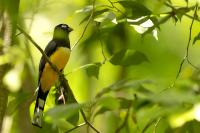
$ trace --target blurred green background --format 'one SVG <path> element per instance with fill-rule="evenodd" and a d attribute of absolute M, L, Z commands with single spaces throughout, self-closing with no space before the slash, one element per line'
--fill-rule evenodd
<path fill-rule="evenodd" d="M 64 106 L 65 112 L 59 111 L 54 103 L 55 99 L 53 87 L 48 96 L 45 111 L 44 125 L 42 129 L 32 126 L 31 121 L 35 97 L 35 89 L 37 88 L 38 66 L 41 54 L 20 31 L 16 29 L 16 24 L 20 25 L 33 39 L 43 50 L 52 37 L 53 29 L 57 24 L 66 23 L 75 30 L 70 35 L 71 48 L 73 47 L 70 59 L 64 71 L 70 86 L 78 102 L 84 104 L 83 110 L 86 112 L 88 120 L 102 133 L 139 133 L 143 132 L 148 133 L 198 133 L 200 130 L 200 75 L 199 71 L 200 67 L 200 36 L 197 36 L 200 32 L 199 7 L 195 8 L 196 0 L 126 0 L 122 1 L 96 0 L 93 11 L 92 0 L 21 0 L 14 3 L 10 0 L 2 0 L 1 4 L 0 21 L 0 66 L 0 81 L 2 85 L 0 94 L 1 94 L 0 100 L 5 104 L 6 108 L 2 108 L 4 104 L 0 103 L 0 112 L 3 110 L 2 133 L 34 133 L 57 132 L 62 133 L 74 127 L 72 123 L 66 121 L 68 110 L 72 115 L 73 107 Z M 180 73 L 177 79 L 176 78 L 182 62 L 187 51 L 191 23 L 195 12 L 196 14 L 194 22 L 192 26 L 189 53 L 189 59 L 192 65 L 185 60 Z M 6 23 L 11 24 L 6 20 L 10 20 L 14 35 L 6 40 Z M 73 131 L 73 133 L 86 132 L 95 132 L 85 125 Z M 79 40 L 89 19 L 90 20 L 84 35 L 75 47 L 72 46 Z M 84 122 L 81 116 L 77 124 Z M 169 18 L 165 21 L 161 22 L 168 14 Z M 196 36 L 195 45 L 192 44 Z M 6 100 L 3 96 L 7 96 L 8 100 Z M 93 13 L 91 19 L 88 17 Z M 149 33 L 144 31 L 150 29 Z M 58 118 L 54 117 L 58 114 Z M 7 45 L 9 39 L 11 39 Z"/>

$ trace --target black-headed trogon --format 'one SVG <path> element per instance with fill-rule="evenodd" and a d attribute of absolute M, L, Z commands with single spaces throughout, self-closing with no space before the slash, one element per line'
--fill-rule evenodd
<path fill-rule="evenodd" d="M 49 58 L 52 63 L 61 71 L 62 71 L 67 63 L 70 56 L 70 52 L 71 52 L 70 48 L 69 33 L 73 30 L 68 25 L 64 24 L 60 24 L 55 27 L 53 35 L 53 39 L 49 42 L 44 51 L 45 53 Z M 42 55 L 39 65 L 39 70 L 38 91 L 36 101 L 33 118 L 32 123 L 34 125 L 40 127 L 42 127 L 42 120 L 45 103 L 48 93 L 50 89 L 55 83 L 58 78 L 58 75 L 52 68 L 43 56 Z"/>

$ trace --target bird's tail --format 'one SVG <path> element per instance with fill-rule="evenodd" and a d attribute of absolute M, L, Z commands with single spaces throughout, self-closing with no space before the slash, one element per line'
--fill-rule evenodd
<path fill-rule="evenodd" d="M 38 93 L 37 95 L 36 102 L 35 106 L 34 113 L 32 121 L 32 124 L 41 128 L 42 126 L 43 112 L 45 104 L 46 98 L 48 94 L 48 92 L 43 92 L 41 88 L 39 87 Z"/>

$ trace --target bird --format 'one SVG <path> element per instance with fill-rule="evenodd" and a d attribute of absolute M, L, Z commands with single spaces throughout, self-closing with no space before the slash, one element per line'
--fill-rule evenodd
<path fill-rule="evenodd" d="M 44 52 L 49 58 L 52 64 L 53 64 L 57 67 L 59 71 L 62 71 L 65 67 L 69 59 L 71 51 L 70 47 L 70 43 L 69 36 L 70 32 L 74 30 L 71 28 L 66 24 L 57 24 L 59 25 L 55 26 L 53 34 L 53 38 L 47 45 L 44 51 Z M 44 56 L 42 56 L 40 60 L 39 67 L 38 85 L 38 89 L 34 111 L 32 122 L 33 125 L 38 127 L 42 128 L 43 111 L 45 106 L 45 102 L 48 95 L 50 89 L 55 83 L 58 79 L 58 75 L 57 72 L 54 71 L 51 66 L 46 60 Z"/>

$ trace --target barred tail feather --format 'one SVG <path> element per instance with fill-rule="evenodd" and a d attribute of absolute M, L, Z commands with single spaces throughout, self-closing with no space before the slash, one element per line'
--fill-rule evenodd
<path fill-rule="evenodd" d="M 44 109 L 46 98 L 48 94 L 48 92 L 43 92 L 40 87 L 39 88 L 36 101 L 34 112 L 32 123 L 32 124 L 41 128 L 42 128 L 43 111 Z"/>

